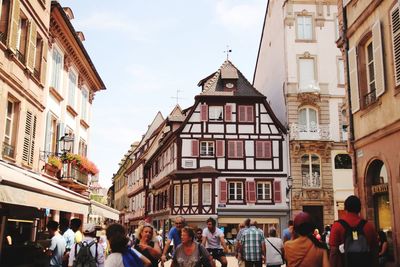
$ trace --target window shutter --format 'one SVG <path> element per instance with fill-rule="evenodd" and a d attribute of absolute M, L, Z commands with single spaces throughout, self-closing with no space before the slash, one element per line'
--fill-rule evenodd
<path fill-rule="evenodd" d="M 224 140 L 217 140 L 216 143 L 216 156 L 219 157 L 223 157 L 224 155 L 224 144 L 225 144 Z"/>
<path fill-rule="evenodd" d="M 36 132 L 37 120 L 37 116 L 35 115 L 33 116 L 32 127 L 31 141 L 30 148 L 30 153 L 29 164 L 31 165 L 33 164 L 35 149 L 35 144 Z"/>
<path fill-rule="evenodd" d="M 281 193 L 282 195 L 281 188 L 281 182 L 279 181 L 274 181 L 274 202 L 277 203 L 281 203 L 282 201 L 282 200 Z"/>
<path fill-rule="evenodd" d="M 61 149 L 59 140 L 65 135 L 65 127 L 63 123 L 59 123 L 57 126 L 57 145 L 56 143 L 57 148 L 57 152 L 60 153 L 61 153 Z"/>
<path fill-rule="evenodd" d="M 208 119 L 208 106 L 206 104 L 202 104 L 200 107 L 200 112 L 201 112 L 200 116 L 200 120 L 203 121 L 207 121 Z"/>
<path fill-rule="evenodd" d="M 246 182 L 247 192 L 247 202 L 251 203 L 255 203 L 256 202 L 256 198 L 255 183 L 256 182 L 252 181 L 250 182 Z"/>
<path fill-rule="evenodd" d="M 372 29 L 373 40 L 374 60 L 375 81 L 376 91 L 376 96 L 378 97 L 381 95 L 385 92 L 384 73 L 383 57 L 382 50 L 382 44 L 381 27 L 379 19 L 373 26 Z"/>
<path fill-rule="evenodd" d="M 400 85 L 400 16 L 399 7 L 395 7 L 392 11 L 391 16 L 392 37 L 393 52 L 394 64 L 395 80 L 395 84 L 396 86 Z"/>
<path fill-rule="evenodd" d="M 263 142 L 264 148 L 264 157 L 267 158 L 271 158 L 272 154 L 271 156 L 271 141 L 265 141 Z"/>
<path fill-rule="evenodd" d="M 232 106 L 230 105 L 226 105 L 225 108 L 225 121 L 232 121 Z"/>
<path fill-rule="evenodd" d="M 42 84 L 45 84 L 46 82 L 47 63 L 48 43 L 46 39 L 45 38 L 42 43 L 42 59 L 40 74 L 40 80 Z M 37 59 L 35 60 L 39 60 L 41 59 Z"/>
<path fill-rule="evenodd" d="M 29 42 L 27 46 L 28 48 L 27 63 L 27 67 L 33 74 L 35 63 L 36 46 L 37 32 L 37 28 L 36 24 L 32 21 L 30 21 L 29 25 L 29 29 L 28 34 Z M 36 59 L 39 60 L 41 59 Z"/>
<path fill-rule="evenodd" d="M 243 158 L 243 142 L 241 141 L 236 141 L 236 157 L 241 158 Z"/>
<path fill-rule="evenodd" d="M 239 122 L 245 122 L 246 120 L 246 107 L 244 106 L 239 106 Z"/>
<path fill-rule="evenodd" d="M 253 110 L 253 106 L 247 106 L 246 109 L 247 117 L 246 121 L 248 122 L 252 122 L 254 121 Z"/>
<path fill-rule="evenodd" d="M 231 158 L 235 157 L 235 142 L 233 141 L 228 141 L 228 157 Z"/>
<path fill-rule="evenodd" d="M 354 47 L 349 50 L 348 54 L 349 62 L 349 67 L 350 85 L 352 113 L 354 114 L 356 112 L 360 109 L 360 103 L 359 94 L 358 83 L 357 62 L 356 48 Z"/>
<path fill-rule="evenodd" d="M 219 200 L 221 204 L 225 204 L 227 201 L 227 182 L 225 181 L 220 181 L 219 184 Z"/>
<path fill-rule="evenodd" d="M 263 156 L 263 148 L 262 141 L 256 141 L 256 158 L 262 158 Z"/>
<path fill-rule="evenodd" d="M 45 146 L 44 150 L 48 152 L 50 152 L 51 148 L 50 146 L 51 142 L 51 119 L 52 117 L 50 111 L 48 111 L 46 121 L 46 127 L 45 142 Z"/>
<path fill-rule="evenodd" d="M 29 111 L 27 111 L 26 115 L 25 128 L 23 142 L 23 146 L 22 161 L 26 163 L 27 164 L 29 164 L 30 160 L 29 159 L 30 155 L 30 151 L 31 145 L 30 145 L 32 126 L 32 122 L 33 116 L 31 112 Z"/>
<path fill-rule="evenodd" d="M 199 155 L 199 141 L 197 140 L 192 140 L 192 156 L 198 157 Z"/>
<path fill-rule="evenodd" d="M 20 16 L 20 0 L 12 0 L 12 4 L 10 17 L 9 32 L 7 43 L 9 49 L 15 53 L 16 51 L 17 44 L 18 38 L 19 20 Z"/>

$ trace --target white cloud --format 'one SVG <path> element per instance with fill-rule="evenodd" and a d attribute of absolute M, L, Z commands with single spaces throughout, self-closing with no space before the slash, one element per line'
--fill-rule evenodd
<path fill-rule="evenodd" d="M 264 17 L 266 1 L 246 1 L 246 3 L 234 3 L 238 1 L 226 0 L 218 0 L 216 6 L 216 11 L 217 21 L 231 31 L 246 30 L 258 29 L 260 26 L 260 17 L 262 21 L 263 16 Z"/>

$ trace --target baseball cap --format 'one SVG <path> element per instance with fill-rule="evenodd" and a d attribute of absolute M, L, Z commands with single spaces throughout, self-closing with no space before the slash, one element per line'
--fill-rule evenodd
<path fill-rule="evenodd" d="M 83 233 L 92 233 L 96 231 L 96 228 L 94 224 L 92 223 L 87 223 L 89 224 L 85 224 L 83 228 Z"/>

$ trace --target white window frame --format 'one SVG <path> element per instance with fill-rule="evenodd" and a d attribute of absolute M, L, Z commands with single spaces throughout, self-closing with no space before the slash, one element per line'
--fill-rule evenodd
<path fill-rule="evenodd" d="M 180 206 L 181 202 L 181 185 L 174 185 L 174 206 Z"/>
<path fill-rule="evenodd" d="M 208 117 L 209 121 L 221 121 L 221 123 L 224 119 L 224 110 L 223 106 L 209 106 L 209 110 Z"/>
<path fill-rule="evenodd" d="M 182 187 L 183 191 L 183 197 L 182 202 L 183 206 L 189 206 L 190 202 L 190 186 L 187 182 L 185 185 L 184 183 Z"/>
<path fill-rule="evenodd" d="M 4 139 L 5 143 L 6 143 L 11 146 L 13 143 L 13 131 L 14 125 L 15 109 L 15 105 L 16 103 L 10 99 L 7 99 L 6 114 L 5 131 L 5 135 Z M 11 114 L 9 114 L 9 104 L 11 104 Z M 7 134 L 7 130 L 9 131 Z M 8 124 L 8 128 L 7 126 Z"/>
<path fill-rule="evenodd" d="M 243 202 L 244 200 L 244 183 L 240 181 L 232 181 L 228 182 L 228 196 L 229 202 Z M 233 189 L 233 193 L 231 195 L 231 189 Z M 241 198 L 238 197 L 241 196 Z"/>
<path fill-rule="evenodd" d="M 370 93 L 374 91 L 376 91 L 375 78 L 375 70 L 374 63 L 375 65 L 374 51 L 372 37 L 365 45 L 365 55 L 366 65 L 367 85 L 367 89 L 368 93 Z M 369 56 L 368 49 L 371 48 L 372 53 Z M 370 73 L 372 69 L 373 77 L 370 76 Z"/>
<path fill-rule="evenodd" d="M 87 105 L 89 98 L 89 92 L 86 88 L 82 88 L 82 93 L 81 110 L 81 118 L 86 121 L 87 121 L 88 117 L 88 113 L 87 106 L 89 105 Z"/>
<path fill-rule="evenodd" d="M 344 60 L 342 58 L 338 58 L 337 62 L 337 66 L 338 76 L 337 74 L 338 80 L 338 85 L 342 85 L 342 87 L 345 83 L 345 79 L 344 66 Z"/>
<path fill-rule="evenodd" d="M 213 157 L 215 154 L 215 145 L 213 141 L 201 141 L 200 144 L 200 156 L 205 157 Z"/>
<path fill-rule="evenodd" d="M 321 158 L 319 155 L 310 153 L 311 154 L 303 154 L 300 159 L 301 159 L 301 172 L 303 183 L 303 188 L 321 188 L 322 184 L 322 180 L 321 173 L 322 175 L 321 164 Z M 318 158 L 318 165 L 319 173 L 317 172 L 313 173 L 313 163 L 312 158 L 313 156 Z M 308 156 L 308 169 L 307 173 L 303 173 L 303 166 L 307 167 L 307 164 L 303 164 L 303 157 Z"/>
<path fill-rule="evenodd" d="M 77 76 L 75 72 L 73 71 L 69 71 L 68 74 L 68 104 L 72 107 L 74 108 L 75 106 L 75 93 L 77 86 Z M 74 78 L 74 80 L 71 79 Z"/>
<path fill-rule="evenodd" d="M 313 133 L 318 131 L 319 123 L 318 124 L 319 119 L 318 116 L 319 116 L 318 112 L 315 108 L 307 106 L 306 106 L 299 109 L 299 128 L 300 132 L 313 132 Z M 311 110 L 315 112 L 316 116 L 316 120 L 315 125 L 310 120 L 310 112 Z M 306 113 L 306 124 L 302 124 L 300 121 L 301 115 L 300 115 L 304 110 Z"/>
<path fill-rule="evenodd" d="M 270 181 L 258 181 L 256 184 L 256 190 L 257 202 L 272 202 L 272 182 Z M 259 187 L 261 187 L 261 197 L 259 197 Z M 266 196 L 270 195 L 269 196 L 269 197 Z"/>
<path fill-rule="evenodd" d="M 54 46 L 53 45 L 52 58 L 52 67 L 51 84 L 50 84 L 56 91 L 61 92 L 62 88 L 61 89 L 62 80 L 63 58 L 63 54 Z"/>
<path fill-rule="evenodd" d="M 299 91 L 315 91 L 319 90 L 318 83 L 317 85 L 316 64 L 316 59 L 313 57 L 300 57 L 298 60 L 298 85 Z M 312 66 L 308 70 L 305 66 L 310 67 L 305 63 L 307 62 L 312 62 Z M 309 80 L 307 76 L 311 76 Z"/>
<path fill-rule="evenodd" d="M 313 19 L 312 15 L 304 15 L 298 14 L 296 20 L 297 27 L 296 32 L 296 36 L 297 40 L 313 40 Z M 309 26 L 309 29 L 308 29 L 305 28 Z M 309 32 L 305 32 L 308 30 L 310 31 Z M 305 20 L 310 20 L 308 21 Z"/>
<path fill-rule="evenodd" d="M 199 184 L 196 183 L 192 184 L 191 189 L 192 187 L 192 192 L 191 190 L 192 195 L 191 202 L 192 206 L 194 206 L 198 205 L 199 202 L 198 201 L 199 194 L 198 185 Z"/>
<path fill-rule="evenodd" d="M 205 205 L 211 205 L 212 203 L 212 183 L 203 183 L 202 186 L 202 204 Z M 206 195 L 206 194 L 207 190 L 208 190 L 209 190 L 209 194 Z M 208 189 L 206 190 L 206 187 L 208 187 Z"/>

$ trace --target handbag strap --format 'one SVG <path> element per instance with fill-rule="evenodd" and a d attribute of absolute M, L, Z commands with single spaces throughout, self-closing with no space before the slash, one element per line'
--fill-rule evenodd
<path fill-rule="evenodd" d="M 274 246 L 268 239 L 269 238 L 266 239 L 271 246 L 282 256 L 282 255 L 281 251 Z"/>

